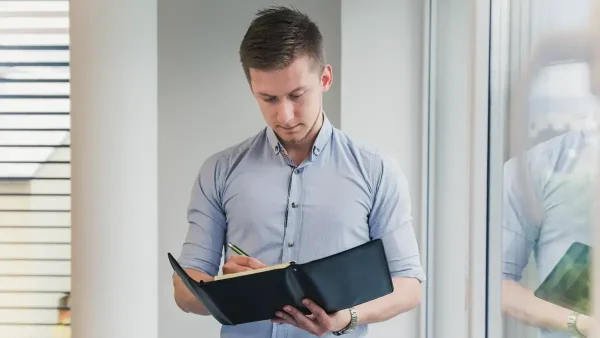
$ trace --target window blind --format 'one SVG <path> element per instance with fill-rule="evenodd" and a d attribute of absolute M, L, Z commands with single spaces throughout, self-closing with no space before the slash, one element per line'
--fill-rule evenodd
<path fill-rule="evenodd" d="M 0 337 L 22 338 L 27 337 L 62 337 L 69 323 L 61 324 L 61 316 L 68 307 L 67 295 L 70 291 L 70 165 L 69 42 L 68 1 L 0 1 Z"/>

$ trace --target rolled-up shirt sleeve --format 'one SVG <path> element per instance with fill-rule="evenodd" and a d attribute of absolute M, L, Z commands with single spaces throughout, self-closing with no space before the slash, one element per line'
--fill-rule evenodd
<path fill-rule="evenodd" d="M 524 270 L 528 263 L 531 255 L 539 238 L 543 216 L 544 187 L 548 179 L 552 176 L 556 163 L 556 150 L 560 150 L 560 144 L 555 139 L 550 142 L 546 142 L 532 148 L 522 156 L 512 158 L 504 165 L 503 190 L 502 251 L 502 277 L 509 280 L 520 281 Z"/>
<path fill-rule="evenodd" d="M 392 277 L 413 277 L 422 282 L 426 280 L 422 266 L 416 237 L 413 226 L 410 194 L 407 180 L 397 164 L 393 160 L 384 157 L 381 161 L 376 161 L 373 170 L 375 177 L 373 205 L 369 219 L 370 238 L 375 239 L 380 238 L 383 243 Z"/>
<path fill-rule="evenodd" d="M 183 268 L 195 269 L 212 276 L 216 275 L 219 269 L 226 230 L 226 219 L 220 201 L 220 193 L 221 179 L 218 155 L 214 155 L 204 162 L 197 176 L 192 189 L 189 205 L 187 210 L 188 228 L 183 244 L 179 262 Z"/>

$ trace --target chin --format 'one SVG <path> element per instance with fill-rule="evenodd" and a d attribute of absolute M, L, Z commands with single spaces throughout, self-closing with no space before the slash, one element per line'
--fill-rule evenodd
<path fill-rule="evenodd" d="M 285 143 L 294 144 L 301 144 L 305 142 L 306 136 L 305 134 L 298 134 L 294 135 L 285 135 L 282 137 L 281 138 Z M 298 136 L 301 135 L 303 136 Z"/>
<path fill-rule="evenodd" d="M 281 137 L 281 138 L 285 143 L 296 144 L 301 143 L 303 139 L 304 138 L 293 137 L 289 137 L 290 136 L 286 137 Z"/>

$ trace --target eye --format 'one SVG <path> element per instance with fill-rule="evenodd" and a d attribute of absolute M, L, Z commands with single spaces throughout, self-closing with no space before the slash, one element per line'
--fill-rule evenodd
<path fill-rule="evenodd" d="M 295 100 L 299 98 L 304 94 L 302 93 L 298 94 L 291 94 L 290 97 L 292 100 Z"/>
<path fill-rule="evenodd" d="M 270 103 L 272 103 L 276 101 L 278 99 L 275 97 L 271 97 L 267 98 L 263 98 L 264 101 Z"/>

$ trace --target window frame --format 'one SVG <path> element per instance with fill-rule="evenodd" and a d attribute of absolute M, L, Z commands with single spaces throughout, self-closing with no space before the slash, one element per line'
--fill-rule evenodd
<path fill-rule="evenodd" d="M 429 83 L 424 106 L 424 133 L 427 137 L 423 151 L 426 160 L 423 189 L 426 231 L 422 232 L 428 277 L 426 292 L 424 334 L 426 338 L 465 337 L 474 338 L 487 337 L 489 326 L 488 305 L 488 173 L 489 105 L 490 25 L 491 1 L 451 0 L 447 1 L 431 0 L 428 7 L 430 17 L 429 26 L 428 68 L 425 72 L 425 83 Z"/>

